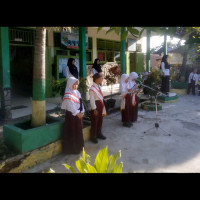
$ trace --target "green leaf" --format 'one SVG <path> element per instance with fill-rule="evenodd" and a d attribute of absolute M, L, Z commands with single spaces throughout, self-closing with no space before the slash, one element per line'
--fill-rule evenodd
<path fill-rule="evenodd" d="M 97 33 L 104 28 L 102 27 L 98 27 L 97 32 Z"/>
<path fill-rule="evenodd" d="M 87 165 L 83 159 L 81 157 L 80 159 L 76 161 L 76 165 L 78 170 L 82 173 L 87 173 L 88 171 Z"/>
<path fill-rule="evenodd" d="M 97 155 L 95 161 L 94 166 L 96 169 L 98 173 L 105 173 L 107 171 L 108 159 L 108 154 L 107 145 L 105 148 L 100 150 Z"/>
<path fill-rule="evenodd" d="M 120 150 L 111 158 L 109 166 L 107 171 L 108 171 L 109 174 L 113 169 L 115 166 L 117 161 L 121 156 L 121 150 Z"/>
<path fill-rule="evenodd" d="M 62 164 L 64 165 L 66 169 L 70 170 L 72 173 L 76 173 L 76 170 L 72 167 L 66 164 Z"/>
<path fill-rule="evenodd" d="M 131 27 L 127 27 L 127 30 L 133 35 L 139 35 L 139 31 L 136 29 Z"/>
<path fill-rule="evenodd" d="M 122 171 L 123 163 L 121 162 L 117 164 L 112 171 L 112 173 L 122 173 Z"/>
<path fill-rule="evenodd" d="M 106 32 L 107 35 L 108 33 L 114 31 L 116 29 L 114 27 L 110 27 L 111 28 L 107 31 Z"/>
<path fill-rule="evenodd" d="M 93 166 L 88 163 L 88 165 L 87 163 L 88 173 L 97 173 L 97 171 Z"/>

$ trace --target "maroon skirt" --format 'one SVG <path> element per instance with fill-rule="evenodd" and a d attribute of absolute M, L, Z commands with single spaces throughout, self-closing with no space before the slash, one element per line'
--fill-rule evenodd
<path fill-rule="evenodd" d="M 83 149 L 84 145 L 83 133 L 82 128 L 82 120 L 77 117 L 78 116 L 73 116 L 71 112 L 67 111 L 66 112 L 64 128 L 64 131 L 62 136 L 63 146 L 63 153 L 70 154 L 78 153 Z"/>
<path fill-rule="evenodd" d="M 103 118 L 102 114 L 103 110 L 103 106 L 101 102 L 98 100 L 95 101 L 96 107 L 96 111 L 97 109 L 98 115 L 96 116 L 95 117 L 94 112 L 92 109 L 91 114 L 91 139 L 97 138 L 98 136 L 102 135 L 102 128 Z"/>
<path fill-rule="evenodd" d="M 138 117 L 138 108 L 139 98 L 137 97 L 137 93 L 136 95 L 136 104 L 134 107 L 132 104 L 131 109 L 131 120 L 129 121 L 133 122 L 136 122 Z"/>
<path fill-rule="evenodd" d="M 131 121 L 132 109 L 131 111 L 132 107 L 131 96 L 130 94 L 127 94 L 125 98 L 125 109 L 123 110 L 121 110 L 121 114 L 122 122 L 127 122 Z"/>

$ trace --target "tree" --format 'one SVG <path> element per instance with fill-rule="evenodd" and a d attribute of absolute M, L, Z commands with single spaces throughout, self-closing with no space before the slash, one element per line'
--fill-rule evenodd
<path fill-rule="evenodd" d="M 32 109 L 32 114 L 31 125 L 32 127 L 36 127 L 44 125 L 46 122 L 46 111 L 45 90 L 45 63 L 46 43 L 46 27 L 36 27 L 36 34 L 35 39 L 34 54 L 33 75 L 33 88 Z M 61 28 L 66 29 L 70 29 L 70 27 L 53 27 L 48 30 L 51 31 L 52 29 L 57 30 L 61 30 Z"/>

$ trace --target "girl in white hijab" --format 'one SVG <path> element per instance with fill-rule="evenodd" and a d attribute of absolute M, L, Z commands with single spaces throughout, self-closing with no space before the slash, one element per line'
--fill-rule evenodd
<path fill-rule="evenodd" d="M 137 96 L 137 92 L 133 93 L 131 95 L 131 103 L 132 101 L 131 110 L 131 120 L 130 120 L 132 123 L 136 121 L 137 121 L 138 111 L 138 106 L 139 98 Z M 128 89 L 130 89 L 134 86 L 136 85 L 135 79 L 136 80 L 138 78 L 138 74 L 135 72 L 131 72 L 129 76 L 128 87 Z"/>
<path fill-rule="evenodd" d="M 127 92 L 130 92 L 130 89 L 128 89 L 128 85 L 129 77 L 127 74 L 123 74 L 121 75 L 120 84 L 120 91 L 122 96 L 121 105 L 121 114 L 123 125 L 123 126 L 131 128 L 132 124 L 130 121 L 131 113 L 130 114 L 131 108 L 131 97 L 130 93 Z"/>
<path fill-rule="evenodd" d="M 65 120 L 63 138 L 62 136 L 63 142 L 63 152 L 69 154 L 73 153 L 77 154 L 81 152 L 81 151 L 84 146 L 84 142 L 82 128 L 82 120 L 84 112 L 84 107 L 82 101 L 80 92 L 76 89 L 79 83 L 78 79 L 74 78 L 75 77 L 70 77 L 67 82 L 67 83 L 63 100 L 61 108 L 62 109 L 66 110 L 66 115 Z"/>

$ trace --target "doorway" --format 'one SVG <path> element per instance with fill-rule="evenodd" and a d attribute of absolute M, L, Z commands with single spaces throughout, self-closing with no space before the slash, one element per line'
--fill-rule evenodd
<path fill-rule="evenodd" d="M 32 89 L 33 75 L 33 71 L 34 47 L 32 46 L 10 46 L 10 71 L 11 85 L 12 95 L 18 95 L 28 97 L 32 96 Z"/>

